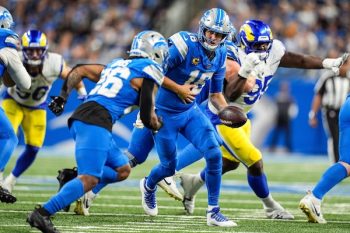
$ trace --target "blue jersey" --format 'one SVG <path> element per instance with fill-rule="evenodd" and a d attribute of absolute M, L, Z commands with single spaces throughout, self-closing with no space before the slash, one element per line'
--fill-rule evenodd
<path fill-rule="evenodd" d="M 0 49 L 6 47 L 17 48 L 19 39 L 17 34 L 11 30 L 3 28 L 0 28 Z"/>
<path fill-rule="evenodd" d="M 225 76 L 226 68 L 225 64 L 227 51 L 225 46 L 221 46 L 215 50 L 215 57 L 210 61 L 205 50 L 198 40 L 197 34 L 186 32 L 179 32 L 169 38 L 169 49 L 170 55 L 168 63 L 168 69 L 166 76 L 180 85 L 187 84 L 195 84 L 193 91 L 197 96 L 205 85 L 207 80 L 211 79 L 210 93 L 215 93 L 222 92 L 223 86 L 223 81 Z M 156 103 L 157 108 L 175 112 L 182 112 L 192 107 L 195 103 L 186 104 L 173 92 L 165 88 L 161 87 L 158 93 Z"/>
<path fill-rule="evenodd" d="M 241 65 L 240 58 L 239 60 L 238 53 L 238 47 L 231 41 L 225 41 L 225 45 L 227 49 L 227 58 L 235 61 L 240 65 Z"/>
<path fill-rule="evenodd" d="M 136 59 L 131 59 L 127 60 L 121 59 L 115 59 L 105 67 L 101 74 L 100 79 L 93 90 L 89 93 L 87 101 L 94 101 L 98 103 L 108 110 L 112 118 L 112 124 L 121 117 L 133 110 L 133 107 L 139 105 L 139 92 L 132 88 L 130 81 L 135 78 L 144 78 L 153 80 L 157 85 L 161 85 L 164 79 L 162 67 L 159 64 L 152 60 L 144 58 L 140 58 Z"/>

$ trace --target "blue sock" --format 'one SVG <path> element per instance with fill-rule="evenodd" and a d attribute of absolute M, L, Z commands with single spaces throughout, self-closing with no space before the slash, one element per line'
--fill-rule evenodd
<path fill-rule="evenodd" d="M 48 211 L 49 214 L 52 215 L 59 211 L 79 198 L 84 194 L 84 189 L 83 184 L 80 179 L 76 178 L 75 178 L 64 185 L 60 192 L 55 195 L 47 202 L 43 205 L 43 208 Z"/>
<path fill-rule="evenodd" d="M 102 176 L 99 182 L 92 190 L 94 194 L 96 194 L 100 192 L 104 187 L 111 183 L 114 183 L 118 181 L 117 179 L 118 177 L 118 171 L 117 173 L 114 169 L 110 168 L 112 167 L 104 166 Z"/>
<path fill-rule="evenodd" d="M 177 171 L 179 171 L 182 169 L 203 158 L 203 154 L 201 154 L 199 150 L 197 150 L 190 142 L 177 156 L 178 160 L 176 168 Z"/>
<path fill-rule="evenodd" d="M 218 206 L 219 202 L 220 191 L 221 183 L 222 165 L 221 152 L 218 146 L 206 152 L 206 162 L 207 166 L 205 170 L 205 180 L 208 192 L 208 205 L 214 206 Z"/>
<path fill-rule="evenodd" d="M 9 160 L 12 154 L 18 143 L 18 139 L 15 133 L 12 128 L 12 126 L 6 117 L 4 111 L 0 107 L 0 122 L 1 126 L 0 131 L 0 171 L 3 171 Z"/>
<path fill-rule="evenodd" d="M 249 185 L 256 195 L 257 196 L 260 198 L 266 198 L 269 194 L 269 189 L 268 187 L 266 175 L 263 173 L 262 175 L 258 176 L 253 176 L 249 174 L 247 176 Z"/>
<path fill-rule="evenodd" d="M 312 192 L 315 197 L 322 200 L 325 194 L 344 179 L 347 177 L 347 171 L 345 167 L 339 163 L 335 163 L 325 171 L 325 172 L 315 187 Z"/>
<path fill-rule="evenodd" d="M 15 177 L 19 177 L 22 173 L 28 169 L 35 159 L 38 152 L 40 148 L 38 147 L 33 146 L 29 145 L 26 145 L 24 150 L 17 160 L 14 169 L 13 168 L 12 173 Z"/>

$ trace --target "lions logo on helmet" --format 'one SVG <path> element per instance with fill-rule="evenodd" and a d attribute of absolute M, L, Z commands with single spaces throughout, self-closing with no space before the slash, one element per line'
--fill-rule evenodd
<path fill-rule="evenodd" d="M 218 46 L 223 44 L 228 36 L 230 34 L 233 27 L 227 14 L 224 10 L 218 8 L 214 8 L 205 12 L 202 17 L 199 23 L 199 27 L 198 36 L 199 41 L 205 49 L 212 51 L 214 51 Z M 217 44 L 213 45 L 210 40 L 210 39 L 205 36 L 205 32 L 208 30 L 219 34 L 222 34 L 222 40 Z"/>
<path fill-rule="evenodd" d="M 262 59 L 266 59 L 271 48 L 273 38 L 271 30 L 269 26 L 263 22 L 259 20 L 247 20 L 241 27 L 239 32 L 239 36 L 240 44 L 244 51 L 248 54 L 252 52 L 260 53 Z"/>
<path fill-rule="evenodd" d="M 139 33 L 134 37 L 129 54 L 130 57 L 140 57 L 149 58 L 153 60 L 158 63 L 162 68 L 165 73 L 167 68 L 167 63 L 169 56 L 169 50 L 167 42 L 165 38 L 159 33 L 155 31 L 147 30 L 148 31 L 143 31 Z"/>
<path fill-rule="evenodd" d="M 38 30 L 30 30 L 23 34 L 21 42 L 22 50 L 24 58 L 24 63 L 35 66 L 41 65 L 47 53 L 48 47 L 48 41 L 46 35 L 42 32 Z"/>
<path fill-rule="evenodd" d="M 10 29 L 14 24 L 12 16 L 9 11 L 5 8 L 1 6 L 0 7 L 0 28 L 3 28 Z"/>

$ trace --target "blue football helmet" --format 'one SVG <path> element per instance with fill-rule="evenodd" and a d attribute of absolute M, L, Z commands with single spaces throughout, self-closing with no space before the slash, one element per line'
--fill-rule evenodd
<path fill-rule="evenodd" d="M 139 33 L 134 37 L 129 54 L 130 57 L 140 57 L 149 58 L 153 60 L 158 63 L 162 67 L 164 72 L 166 72 L 169 55 L 169 50 L 168 46 L 167 41 L 161 34 L 155 31 L 147 30 Z"/>
<path fill-rule="evenodd" d="M 230 21 L 229 17 L 225 11 L 219 8 L 212 8 L 204 13 L 200 20 L 199 24 L 198 37 L 199 41 L 205 49 L 212 51 L 214 51 L 218 46 L 223 44 L 231 32 L 232 28 L 232 25 Z M 205 36 L 205 33 L 207 30 L 221 34 L 222 34 L 222 40 L 217 44 L 213 45 L 210 40 L 210 39 Z"/>
<path fill-rule="evenodd" d="M 271 30 L 269 26 L 263 22 L 259 20 L 247 20 L 241 27 L 239 33 L 240 46 L 242 47 L 247 54 L 254 52 L 259 53 L 261 59 L 266 59 L 272 46 L 273 38 Z"/>
<path fill-rule="evenodd" d="M 1 6 L 0 7 L 0 28 L 4 28 L 9 29 L 14 25 L 13 19 L 11 13 L 5 8 Z"/>
<path fill-rule="evenodd" d="M 42 64 L 47 53 L 48 47 L 48 41 L 46 35 L 42 32 L 38 30 L 29 30 L 22 35 L 21 42 L 22 50 L 24 58 L 24 63 L 35 66 L 40 65 Z"/>

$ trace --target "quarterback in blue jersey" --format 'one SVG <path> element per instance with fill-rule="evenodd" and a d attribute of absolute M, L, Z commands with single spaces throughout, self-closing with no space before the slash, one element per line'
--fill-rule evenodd
<path fill-rule="evenodd" d="M 19 39 L 17 34 L 10 29 L 13 24 L 13 20 L 9 11 L 0 5 L 0 78 L 0 86 L 3 81 L 4 75 L 8 75 L 20 89 L 29 89 L 31 85 L 31 78 L 25 69 L 17 52 L 17 48 L 19 45 Z M 6 165 L 18 142 L 17 137 L 10 122 L 6 116 L 4 110 L 0 107 L 0 181 L 2 184 L 3 178 L 3 172 Z M 7 190 L 0 186 L 0 202 L 12 203 L 16 201 L 16 198 L 10 194 Z"/>
<path fill-rule="evenodd" d="M 256 104 L 267 89 L 270 82 L 278 67 L 300 68 L 307 69 L 329 69 L 335 71 L 339 70 L 339 66 L 346 60 L 347 54 L 335 59 L 322 59 L 318 57 L 290 52 L 286 51 L 281 41 L 273 39 L 271 31 L 268 25 L 261 21 L 257 20 L 248 20 L 241 27 L 239 33 L 240 45 L 238 51 L 238 57 L 241 62 L 241 66 L 234 78 L 228 82 L 225 88 L 225 96 L 230 101 L 230 105 L 239 107 L 247 114 L 255 103 Z M 263 169 L 263 164 L 262 153 L 250 142 L 250 123 L 249 119 L 243 127 L 235 128 L 228 127 L 220 123 L 214 107 L 209 102 L 207 110 L 212 122 L 223 141 L 222 151 L 223 155 L 223 173 L 236 169 L 240 163 L 246 165 L 248 182 L 253 191 L 260 199 L 263 203 L 267 218 L 282 219 L 292 219 L 295 217 L 287 211 L 277 202 L 272 197 L 269 190 L 267 179 Z M 199 174 L 189 176 L 181 175 L 181 183 L 184 190 L 184 204 L 189 213 L 193 212 L 195 195 L 206 179 L 205 170 Z M 194 157 L 201 158 L 200 151 L 196 152 L 194 148 L 189 148 L 183 156 L 179 157 L 180 168 L 188 165 L 186 157 L 192 155 L 191 163 Z M 247 77 L 247 80 L 252 79 L 253 88 L 249 91 L 236 93 L 237 89 L 237 83 L 241 82 L 241 77 Z M 247 76 L 246 68 L 251 66 L 255 60 L 257 60 L 252 72 Z M 185 161 L 181 161 L 182 157 Z"/>
<path fill-rule="evenodd" d="M 140 106 L 140 116 L 145 126 L 157 132 L 162 126 L 162 121 L 156 114 L 154 108 L 154 100 L 158 87 L 163 82 L 163 78 L 169 53 L 168 46 L 164 37 L 156 31 L 142 31 L 134 37 L 129 55 L 131 59 L 115 59 L 103 69 L 96 85 L 89 94 L 87 100 L 77 108 L 68 121 L 70 131 L 76 143 L 76 149 L 75 153 L 78 170 L 78 177 L 66 183 L 60 191 L 42 206 L 38 206 L 28 216 L 27 221 L 32 227 L 36 227 L 43 232 L 58 232 L 51 221 L 50 216 L 79 198 L 99 183 L 109 183 L 121 181 L 127 178 L 130 172 L 130 167 L 127 159 L 114 142 L 111 131 L 113 124 L 123 116 L 128 113 L 136 106 Z M 67 79 L 63 87 L 64 91 L 70 90 L 80 78 L 74 76 Z M 54 97 L 54 102 L 50 108 L 56 110 L 55 106 L 62 103 L 63 96 Z"/>
<path fill-rule="evenodd" d="M 238 225 L 221 214 L 219 206 L 219 197 L 221 181 L 221 154 L 218 141 L 216 140 L 215 131 L 209 121 L 201 111 L 195 102 L 185 103 L 174 93 L 166 89 L 161 87 L 158 93 L 156 101 L 156 113 L 163 118 L 164 126 L 154 135 L 155 143 L 160 162 L 158 165 L 153 168 L 148 176 L 140 181 L 140 186 L 142 197 L 142 205 L 146 214 L 152 216 L 156 216 L 158 212 L 156 197 L 156 191 L 157 183 L 164 178 L 174 174 L 177 162 L 177 155 L 176 140 L 180 132 L 186 138 L 199 150 L 203 153 L 207 163 L 207 170 L 206 168 L 208 195 L 207 225 L 212 226 L 218 226 L 229 227 Z M 222 9 L 214 8 L 205 12 L 200 21 L 198 34 L 191 33 L 182 31 L 173 35 L 169 39 L 169 48 L 170 54 L 166 76 L 177 83 L 181 85 L 186 83 L 196 85 L 192 90 L 194 95 L 199 95 L 207 79 L 211 79 L 210 94 L 210 98 L 217 108 L 221 109 L 228 106 L 222 93 L 223 84 L 226 68 L 225 64 L 226 58 L 226 47 L 223 45 L 232 28 L 228 15 Z"/>

